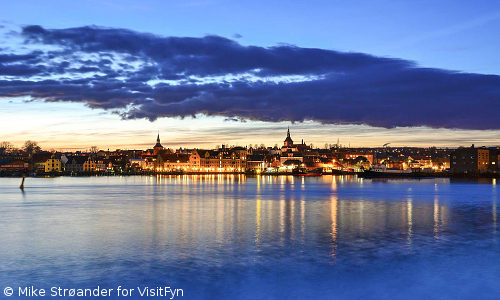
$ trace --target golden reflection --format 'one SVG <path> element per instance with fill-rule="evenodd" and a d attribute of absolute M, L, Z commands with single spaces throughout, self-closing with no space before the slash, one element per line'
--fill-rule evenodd
<path fill-rule="evenodd" d="M 279 202 L 279 206 L 280 224 L 280 240 L 282 245 L 284 245 L 285 237 L 284 238 L 285 232 L 285 200 L 283 195 L 281 199 Z"/>
<path fill-rule="evenodd" d="M 419 200 L 426 195 L 413 193 L 406 187 L 401 188 L 404 196 L 394 202 L 371 201 L 369 197 L 355 197 L 339 200 L 337 189 L 343 192 L 352 185 L 354 178 L 346 176 L 328 176 L 321 180 L 314 178 L 295 178 L 296 190 L 291 192 L 292 177 L 260 176 L 253 177 L 244 183 L 245 175 L 202 174 L 198 175 L 187 175 L 155 176 L 145 177 L 146 183 L 158 185 L 149 190 L 159 201 L 153 203 L 154 217 L 165 224 L 172 224 L 172 230 L 158 225 L 153 233 L 159 238 L 163 235 L 171 235 L 187 249 L 198 237 L 203 236 L 213 242 L 222 244 L 233 237 L 240 243 L 246 242 L 255 243 L 255 252 L 266 246 L 264 241 L 271 239 L 283 247 L 295 242 L 304 245 L 315 242 L 318 237 L 326 237 L 326 245 L 325 259 L 335 262 L 339 252 L 339 236 L 346 241 L 359 236 L 367 240 L 376 240 L 380 234 L 388 231 L 402 234 L 396 241 L 406 251 L 417 250 L 421 242 L 419 239 L 413 240 L 413 233 L 417 237 L 424 233 L 439 243 L 446 234 L 446 222 L 452 222 L 448 197 L 445 193 L 448 187 L 440 182 L 426 187 L 436 191 L 425 201 Z M 306 202 L 307 193 L 301 192 L 301 186 L 318 182 L 328 191 L 330 199 L 330 220 L 328 220 L 328 198 L 315 201 Z M 488 185 L 495 195 L 490 203 L 493 233 L 496 239 L 497 223 L 496 201 L 498 192 Z M 237 193 L 239 189 L 248 189 L 241 184 L 251 185 L 253 193 Z M 371 180 L 365 180 L 364 187 L 379 188 Z M 274 192 L 283 184 L 287 193 L 279 192 L 269 195 L 271 188 Z M 204 224 L 208 222 L 211 226 L 197 227 L 200 222 Z M 413 202 L 414 195 L 420 195 L 416 199 L 414 211 Z M 160 216 L 166 216 L 173 214 L 164 220 Z M 305 191 L 312 189 L 310 184 Z"/>
<path fill-rule="evenodd" d="M 412 200 L 410 197 L 407 202 L 407 242 L 410 249 L 411 251 L 412 239 L 412 229 L 413 225 L 412 210 L 413 209 Z"/>
<path fill-rule="evenodd" d="M 244 201 L 240 198 L 242 197 L 235 197 L 234 202 L 233 200 L 233 205 L 234 206 L 229 209 L 236 209 L 236 221 L 237 227 L 233 233 L 234 235 L 236 232 L 240 232 L 240 231 L 245 229 L 243 217 L 245 208 L 244 207 Z M 231 185 L 225 185 L 224 188 L 224 193 L 226 193 L 226 190 L 229 186 L 229 190 L 233 191 L 234 189 L 234 185 L 230 184 Z"/>
<path fill-rule="evenodd" d="M 433 211 L 434 225 L 434 237 L 436 241 L 438 240 L 439 236 L 439 210 L 440 212 L 439 205 L 439 200 L 437 194 L 434 199 L 434 207 Z"/>
<path fill-rule="evenodd" d="M 228 201 L 226 201 L 225 196 L 217 194 L 215 197 L 214 207 L 213 209 L 215 216 L 216 223 L 215 228 L 216 232 L 215 234 L 217 242 L 221 242 L 225 239 L 224 233 L 225 235 L 225 227 L 230 225 L 231 219 L 232 216 L 234 219 L 234 214 L 229 213 L 226 205 Z M 218 187 L 214 186 L 214 190 L 216 191 Z M 226 215 L 228 217 L 226 222 L 225 219 Z"/>
<path fill-rule="evenodd" d="M 337 245 L 337 220 L 338 204 L 338 200 L 336 196 L 332 196 L 331 199 L 331 232 L 332 244 L 331 255 L 333 259 L 334 263 L 336 259 Z"/>
<path fill-rule="evenodd" d="M 337 190 L 337 177 L 335 176 L 333 176 L 332 181 L 332 190 Z"/>
<path fill-rule="evenodd" d="M 493 232 L 495 240 L 496 240 L 497 230 L 497 212 L 496 197 L 493 201 L 492 205 L 492 209 L 493 227 Z"/>
<path fill-rule="evenodd" d="M 256 205 L 256 217 L 255 219 L 256 225 L 255 242 L 258 247 L 260 241 L 261 221 L 261 201 L 260 197 L 261 189 L 261 180 L 260 176 L 261 175 L 257 176 L 257 189 L 256 198 L 257 196 Z"/>
<path fill-rule="evenodd" d="M 305 203 L 305 196 L 301 196 L 300 202 L 301 224 L 301 243 L 304 244 L 305 234 L 306 225 L 305 222 L 305 210 L 306 212 Z"/>
<path fill-rule="evenodd" d="M 296 201 L 295 199 L 291 199 L 291 201 L 289 201 L 290 207 L 290 239 L 293 240 L 294 240 L 295 236 L 295 209 Z"/>
<path fill-rule="evenodd" d="M 180 218 L 180 228 L 179 232 L 180 236 L 179 239 L 183 249 L 189 246 L 190 242 L 189 237 L 191 220 L 189 219 L 190 215 L 186 213 L 189 211 L 190 205 L 189 200 L 185 193 L 180 194 L 180 210 L 179 214 Z M 186 253 L 180 253 L 181 260 L 187 258 Z"/>
<path fill-rule="evenodd" d="M 359 219 L 360 231 L 363 232 L 364 230 L 364 201 L 360 201 L 359 204 Z"/>
<path fill-rule="evenodd" d="M 260 241 L 261 221 L 261 201 L 259 196 L 257 197 L 259 197 L 256 202 L 256 225 L 255 242 L 257 246 L 259 245 Z"/>

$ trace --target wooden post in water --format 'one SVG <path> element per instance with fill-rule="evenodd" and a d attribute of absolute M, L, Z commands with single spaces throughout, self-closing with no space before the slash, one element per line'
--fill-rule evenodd
<path fill-rule="evenodd" d="M 23 175 L 22 182 L 20 186 L 20 189 L 23 190 L 24 190 L 24 184 L 26 176 L 27 175 Z"/>

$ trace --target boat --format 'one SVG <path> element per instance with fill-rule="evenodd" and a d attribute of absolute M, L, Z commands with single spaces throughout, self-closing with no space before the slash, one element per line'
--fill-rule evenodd
<path fill-rule="evenodd" d="M 402 170 L 394 169 L 388 169 L 385 164 L 381 164 L 379 165 L 375 165 L 369 170 L 364 170 L 363 172 L 359 173 L 358 172 L 358 177 L 372 178 L 383 177 L 398 177 L 396 178 L 403 177 L 411 177 L 414 175 L 411 169 Z"/>
<path fill-rule="evenodd" d="M 308 170 L 305 168 L 301 168 L 294 170 L 292 174 L 295 176 L 321 176 L 323 172 L 322 169 L 323 168 L 318 168 L 310 170 Z"/>

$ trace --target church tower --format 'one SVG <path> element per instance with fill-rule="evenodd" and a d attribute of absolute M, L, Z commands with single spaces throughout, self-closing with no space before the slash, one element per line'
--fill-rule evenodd
<path fill-rule="evenodd" d="M 163 150 L 165 148 L 161 145 L 160 141 L 159 132 L 158 133 L 157 140 L 156 144 L 153 149 L 154 149 L 154 155 L 157 155 L 159 151 Z"/>
<path fill-rule="evenodd" d="M 292 147 L 293 145 L 293 141 L 290 136 L 290 133 L 289 128 L 288 126 L 287 135 L 287 136 L 284 142 L 284 146 L 287 147 Z"/>

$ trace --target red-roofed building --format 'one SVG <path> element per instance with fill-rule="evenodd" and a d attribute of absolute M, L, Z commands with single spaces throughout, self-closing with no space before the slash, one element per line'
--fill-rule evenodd
<path fill-rule="evenodd" d="M 28 172 L 32 170 L 33 168 L 33 164 L 20 160 L 3 160 L 5 161 L 0 161 L 0 172 Z"/>

